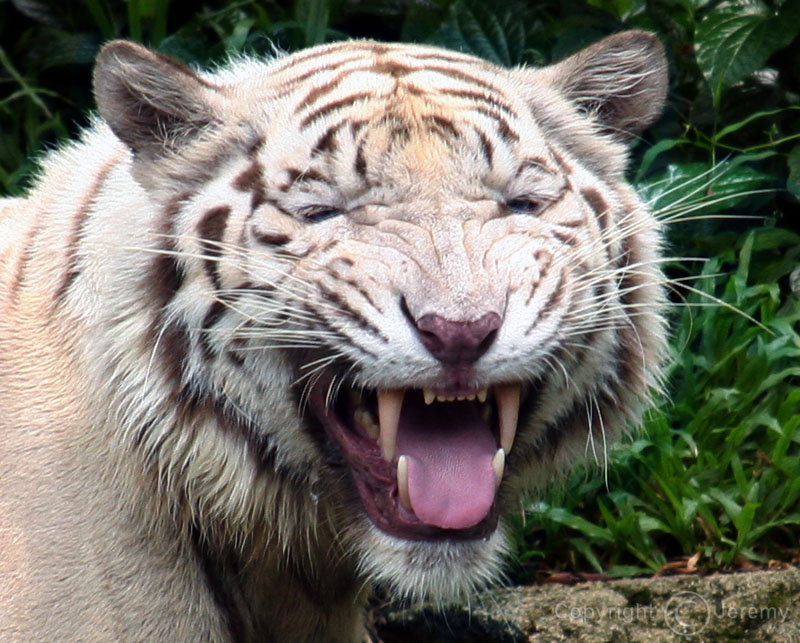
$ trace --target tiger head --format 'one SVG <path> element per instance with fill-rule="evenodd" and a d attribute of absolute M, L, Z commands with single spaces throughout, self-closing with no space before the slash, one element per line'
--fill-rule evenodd
<path fill-rule="evenodd" d="M 182 328 L 189 349 L 181 358 L 181 383 L 193 400 L 214 398 L 215 412 L 247 427 L 239 440 L 255 442 L 262 461 L 246 464 L 225 454 L 241 446 L 228 435 L 208 476 L 219 483 L 194 486 L 199 504 L 224 492 L 230 524 L 281 494 L 258 490 L 262 467 L 286 488 L 284 502 L 304 507 L 262 513 L 266 516 L 314 515 L 328 525 L 358 572 L 415 597 L 453 598 L 497 574 L 506 545 L 505 516 L 518 508 L 523 491 L 546 483 L 588 450 L 600 459 L 625 426 L 639 419 L 643 402 L 658 379 L 665 343 L 659 225 L 624 180 L 628 143 L 659 115 L 666 88 L 665 61 L 658 39 L 640 31 L 611 36 L 551 67 L 504 69 L 470 56 L 431 47 L 353 41 L 323 46 L 267 62 L 243 60 L 204 76 L 137 45 L 113 42 L 102 51 L 94 77 L 100 114 L 131 152 L 131 173 L 167 222 L 153 233 L 153 244 L 172 264 L 152 281 L 176 281 L 163 319 Z M 248 528 L 270 530 L 271 525 L 250 522 Z"/>

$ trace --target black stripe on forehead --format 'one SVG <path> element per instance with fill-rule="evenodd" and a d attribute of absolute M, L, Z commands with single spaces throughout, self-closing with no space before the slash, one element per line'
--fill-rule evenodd
<path fill-rule="evenodd" d="M 334 91 L 351 76 L 358 73 L 371 72 L 378 74 L 387 74 L 393 77 L 398 78 L 417 70 L 403 65 L 391 63 L 379 63 L 372 65 L 360 66 L 344 70 L 322 84 L 311 89 L 300 102 L 295 109 L 295 114 L 298 114 L 305 109 L 311 107 L 324 96 Z"/>
<path fill-rule="evenodd" d="M 323 98 L 340 87 L 354 74 L 365 73 L 388 76 L 397 80 L 415 74 L 434 74 L 455 82 L 458 86 L 443 86 L 422 82 L 399 82 L 394 90 L 405 91 L 413 95 L 448 96 L 484 105 L 513 119 L 519 117 L 501 88 L 475 74 L 476 66 L 467 61 L 456 61 L 453 65 L 441 64 L 432 65 L 424 63 L 417 67 L 390 59 L 383 59 L 342 70 L 333 77 L 329 77 L 321 84 L 308 90 L 294 109 L 296 115 L 311 108 Z M 359 97 L 377 96 L 367 89 L 360 88 L 346 96 L 335 99 L 306 115 L 301 122 L 301 129 L 333 110 L 354 102 Z M 292 78 L 285 83 L 294 87 L 317 74 L 325 74 L 347 63 L 366 61 L 350 57 L 331 66 L 321 65 Z"/>
<path fill-rule="evenodd" d="M 413 67 L 403 63 L 389 59 L 375 61 L 374 64 L 354 67 L 343 70 L 320 85 L 312 88 L 295 107 L 295 114 L 299 114 L 303 110 L 311 107 L 324 96 L 334 91 L 351 76 L 358 73 L 372 73 L 380 75 L 387 75 L 397 79 L 416 73 L 422 73 L 433 70 L 425 65 Z M 448 95 L 479 102 L 484 102 L 512 117 L 517 115 L 506 102 L 499 88 L 493 88 L 492 92 L 483 91 L 473 89 L 439 88 L 424 89 L 420 93 L 420 87 L 411 85 L 406 87 L 416 94 L 425 93 L 435 93 Z M 323 73 L 330 70 L 326 67 L 321 67 L 314 71 L 310 71 L 294 79 L 294 82 L 311 77 L 316 73 Z M 435 71 L 440 74 L 451 76 L 456 75 L 456 71 L 446 72 L 439 66 Z M 347 59 L 346 63 L 360 60 L 358 59 Z M 483 82 L 475 78 L 475 82 Z"/>
<path fill-rule="evenodd" d="M 330 69 L 354 61 L 367 59 L 371 56 L 379 55 L 387 49 L 375 43 L 363 42 L 362 43 L 349 41 L 325 46 L 324 50 L 314 48 L 291 55 L 278 64 L 273 73 L 283 73 L 302 66 L 310 61 L 316 63 L 313 70 L 307 70 L 312 73 L 323 69 Z M 346 58 L 340 58 L 343 54 Z"/>
<path fill-rule="evenodd" d="M 338 147 L 336 140 L 336 135 L 348 121 L 342 120 L 330 126 L 318 139 L 317 142 L 313 145 L 311 155 L 315 156 L 319 154 L 334 153 L 337 151 Z"/>
<path fill-rule="evenodd" d="M 482 91 L 474 89 L 454 88 L 439 88 L 437 92 L 445 96 L 463 99 L 474 104 L 472 109 L 478 109 L 477 105 L 485 104 L 483 111 L 495 118 L 498 111 L 508 117 L 514 118 L 518 118 L 517 112 L 513 109 L 500 89 L 496 88 L 490 92 Z"/>
<path fill-rule="evenodd" d="M 314 48 L 291 55 L 276 63 L 272 73 L 286 73 L 297 67 L 302 67 L 313 60 L 317 69 L 331 69 L 356 60 L 380 59 L 380 62 L 405 66 L 412 61 L 422 62 L 420 66 L 426 66 L 432 62 L 443 64 L 465 65 L 483 69 L 495 69 L 495 66 L 479 58 L 449 50 L 432 47 L 428 48 L 397 44 L 390 44 L 366 41 L 347 41 Z"/>
<path fill-rule="evenodd" d="M 358 92 L 329 102 L 313 111 L 301 120 L 300 125 L 301 130 L 306 128 L 322 118 L 332 113 L 350 106 L 359 101 L 368 99 L 374 96 L 369 92 Z"/>
<path fill-rule="evenodd" d="M 487 165 L 492 166 L 494 154 L 494 146 L 485 133 L 477 127 L 473 127 L 480 142 L 482 152 Z"/>
<path fill-rule="evenodd" d="M 432 131 L 443 136 L 459 137 L 459 131 L 454 122 L 451 120 L 442 116 L 432 115 L 427 115 L 420 118 L 427 130 Z"/>

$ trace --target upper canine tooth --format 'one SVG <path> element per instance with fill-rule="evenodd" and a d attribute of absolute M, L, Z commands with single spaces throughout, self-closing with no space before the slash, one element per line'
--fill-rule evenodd
<path fill-rule="evenodd" d="M 432 404 L 436 398 L 435 393 L 431 389 L 423 388 L 423 395 L 425 404 L 428 405 Z"/>
<path fill-rule="evenodd" d="M 377 391 L 379 425 L 380 423 L 380 431 L 379 440 L 384 458 L 387 462 L 391 462 L 394 458 L 399 420 L 405 391 L 401 389 Z"/>
<path fill-rule="evenodd" d="M 512 447 L 516 434 L 519 411 L 520 397 L 520 393 L 521 389 L 519 384 L 511 384 L 507 385 L 498 385 L 494 387 L 494 391 L 499 414 L 499 423 L 500 445 L 505 452 L 509 453 Z"/>
<path fill-rule="evenodd" d="M 488 390 L 489 389 L 485 388 L 480 390 L 476 393 L 479 402 L 483 403 L 486 401 L 488 394 Z"/>

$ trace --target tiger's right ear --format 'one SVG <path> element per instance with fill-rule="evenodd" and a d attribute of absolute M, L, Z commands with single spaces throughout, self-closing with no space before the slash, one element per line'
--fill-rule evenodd
<path fill-rule="evenodd" d="M 137 154 L 152 158 L 179 147 L 219 120 L 223 98 L 221 89 L 203 79 L 181 63 L 134 43 L 126 41 L 113 41 L 104 47 L 97 58 L 94 74 L 94 92 L 99 112 L 115 134 Z"/>
<path fill-rule="evenodd" d="M 593 119 L 600 131 L 626 144 L 660 116 L 664 104 L 668 84 L 666 59 L 663 46 L 655 35 L 644 31 L 628 31 L 609 36 L 556 64 L 538 71 L 540 77 L 554 87 L 582 113 Z"/>

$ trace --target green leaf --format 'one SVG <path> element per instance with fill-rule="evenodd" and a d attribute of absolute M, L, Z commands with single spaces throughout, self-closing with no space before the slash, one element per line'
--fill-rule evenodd
<path fill-rule="evenodd" d="M 234 26 L 232 33 L 224 39 L 226 51 L 233 52 L 239 52 L 243 51 L 250 33 L 255 23 L 254 19 L 239 20 Z"/>
<path fill-rule="evenodd" d="M 141 42 L 143 33 L 142 26 L 140 0 L 128 0 L 128 18 L 130 37 L 133 40 Z"/>
<path fill-rule="evenodd" d="M 760 505 L 757 503 L 747 502 L 736 517 L 734 522 L 737 532 L 737 549 L 741 549 L 748 543 L 751 529 L 757 508 Z"/>
<path fill-rule="evenodd" d="M 552 507 L 545 514 L 547 518 L 555 522 L 572 528 L 582 533 L 595 542 L 614 542 L 614 538 L 610 533 L 608 529 L 601 528 L 582 517 L 576 515 L 565 509 L 556 507 Z"/>
<path fill-rule="evenodd" d="M 713 140 L 717 142 L 729 134 L 737 131 L 752 121 L 762 117 L 771 116 L 789 110 L 798 110 L 800 107 L 792 106 L 793 107 L 755 112 L 744 119 L 723 128 L 715 135 Z"/>
<path fill-rule="evenodd" d="M 672 139 L 662 139 L 649 148 L 643 156 L 635 177 L 634 182 L 637 183 L 641 182 L 643 178 L 646 174 L 656 157 L 662 153 L 667 151 L 678 145 L 688 142 L 682 138 L 674 138 Z"/>
<path fill-rule="evenodd" d="M 705 16 L 697 27 L 695 35 L 695 46 L 697 62 L 709 85 L 717 108 L 725 89 L 763 67 L 771 54 L 789 45 L 800 30 L 800 0 L 786 0 L 776 13 L 760 0 L 740 0 L 722 5 Z"/>
<path fill-rule="evenodd" d="M 71 68 L 76 65 L 89 64 L 93 62 L 97 54 L 100 42 L 94 34 L 84 33 L 71 33 L 61 30 L 44 27 L 34 34 L 29 44 L 33 50 L 30 55 L 28 74 L 34 68 L 39 71 L 59 67 L 66 67 Z"/>
<path fill-rule="evenodd" d="M 104 5 L 100 0 L 86 0 L 85 4 L 95 23 L 102 34 L 104 39 L 108 40 L 117 36 L 117 32 L 112 20 L 109 18 Z"/>
<path fill-rule="evenodd" d="M 447 19 L 440 30 L 439 43 L 449 48 L 470 53 L 505 67 L 519 64 L 522 60 L 526 40 L 523 20 L 507 10 L 503 13 L 497 13 L 489 6 L 482 3 L 462 0 L 458 0 L 450 5 Z"/>
<path fill-rule="evenodd" d="M 592 550 L 590 544 L 583 539 L 579 538 L 573 538 L 568 540 L 572 547 L 584 556 L 597 573 L 603 573 L 603 566 Z"/>
<path fill-rule="evenodd" d="M 611 15 L 616 19 L 620 19 L 630 11 L 632 4 L 632 0 L 587 0 L 588 4 L 597 8 Z"/>
<path fill-rule="evenodd" d="M 789 173 L 787 181 L 787 188 L 796 198 L 800 199 L 800 144 L 793 147 L 789 153 L 787 162 L 789 170 Z"/>
<path fill-rule="evenodd" d="M 732 161 L 726 161 L 713 166 L 702 163 L 670 164 L 664 172 L 639 183 L 637 187 L 640 193 L 660 217 L 681 219 L 703 215 L 724 213 L 758 190 L 763 189 L 772 180 L 772 176 L 742 164 L 740 157 Z"/>
<path fill-rule="evenodd" d="M 295 18 L 300 22 L 304 24 L 305 38 L 305 45 L 309 46 L 324 43 L 329 23 L 330 15 L 330 3 L 326 0 L 299 0 L 295 6 Z"/>

